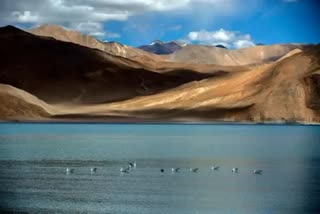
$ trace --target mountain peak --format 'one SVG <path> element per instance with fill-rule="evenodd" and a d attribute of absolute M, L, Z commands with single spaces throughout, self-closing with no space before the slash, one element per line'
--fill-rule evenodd
<path fill-rule="evenodd" d="M 161 44 L 159 45 L 164 44 L 164 42 L 160 40 L 154 40 L 153 42 L 148 45 L 150 45 Z"/>
<path fill-rule="evenodd" d="M 175 52 L 183 47 L 183 45 L 176 41 L 164 42 L 160 40 L 154 40 L 151 44 L 147 45 L 143 45 L 139 47 L 138 48 L 151 53 L 162 55 L 170 54 Z"/>
<path fill-rule="evenodd" d="M 30 31 L 33 32 L 50 32 L 54 33 L 52 32 L 61 33 L 73 33 L 80 34 L 79 32 L 73 31 L 69 29 L 62 26 L 51 24 L 44 24 L 42 25 L 41 25 L 37 27 L 31 29 Z"/>
<path fill-rule="evenodd" d="M 188 44 L 185 42 L 175 40 L 170 42 L 173 43 L 182 47 L 186 46 Z"/>
<path fill-rule="evenodd" d="M 21 30 L 20 29 L 15 27 L 16 26 L 8 25 L 6 26 L 0 27 L 1 32 L 2 31 L 10 32 L 14 32 L 23 31 Z"/>
<path fill-rule="evenodd" d="M 7 25 L 7 26 L 0 27 L 0 29 L 7 30 L 19 30 L 19 29 L 11 25 Z"/>
<path fill-rule="evenodd" d="M 18 35 L 16 34 L 23 35 L 32 35 L 27 32 L 16 27 L 11 25 L 6 25 L 8 26 L 0 27 L 0 32 L 5 35 L 5 34 L 10 35 Z"/>
<path fill-rule="evenodd" d="M 217 45 L 214 47 L 221 48 L 228 49 L 228 48 L 222 45 Z"/>
<path fill-rule="evenodd" d="M 53 28 L 62 29 L 66 29 L 63 27 L 58 25 L 52 24 L 44 24 L 37 27 L 38 28 Z"/>

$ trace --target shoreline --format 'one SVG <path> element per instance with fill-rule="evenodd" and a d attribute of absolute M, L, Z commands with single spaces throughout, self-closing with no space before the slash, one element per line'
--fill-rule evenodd
<path fill-rule="evenodd" d="M 158 120 L 152 119 L 154 120 L 131 118 L 125 119 L 118 119 L 114 120 L 102 119 L 98 120 L 92 119 L 93 120 L 88 119 L 84 120 L 82 119 L 76 120 L 78 119 L 69 119 L 71 120 L 65 119 L 61 120 L 57 119 L 32 120 L 21 120 L 17 119 L 7 120 L 0 120 L 0 125 L 3 124 L 102 124 L 125 125 L 131 125 L 129 124 L 136 125 L 261 125 L 268 126 L 266 125 L 291 126 L 320 126 L 320 123 L 312 123 L 290 122 L 277 121 L 263 122 L 239 121 L 220 121 L 198 120 Z"/>

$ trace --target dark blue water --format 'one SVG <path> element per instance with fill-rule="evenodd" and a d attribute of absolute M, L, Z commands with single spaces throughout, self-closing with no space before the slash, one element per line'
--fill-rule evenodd
<path fill-rule="evenodd" d="M 1 123 L 0 128 L 0 208 L 2 212 L 55 213 L 177 213 L 185 214 L 194 213 L 320 213 L 320 140 L 320 126 L 234 125 L 151 125 L 65 124 L 17 124 Z M 120 173 L 120 167 L 127 167 L 127 161 L 137 161 L 137 167 L 129 173 Z M 263 173 L 257 176 L 252 173 L 252 169 L 263 169 Z M 181 167 L 180 173 L 171 173 L 171 167 Z M 198 173 L 189 172 L 188 167 L 199 168 Z M 212 164 L 222 167 L 217 171 L 211 171 Z M 76 170 L 71 174 L 65 174 L 66 167 Z M 90 174 L 90 167 L 98 167 L 97 173 Z M 235 174 L 230 171 L 234 167 L 239 167 L 239 172 Z M 166 172 L 159 172 L 162 167 Z"/>

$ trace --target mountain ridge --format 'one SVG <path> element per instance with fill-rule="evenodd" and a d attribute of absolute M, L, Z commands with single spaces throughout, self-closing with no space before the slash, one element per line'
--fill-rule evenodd
<path fill-rule="evenodd" d="M 295 121 L 312 123 L 313 122 L 320 122 L 320 98 L 319 94 L 320 88 L 320 45 L 303 52 L 297 53 L 287 57 L 278 62 L 257 67 L 249 71 L 236 74 L 230 77 L 223 77 L 214 79 L 210 78 L 199 82 L 188 83 L 182 86 L 154 95 L 134 99 L 118 103 L 111 104 L 105 107 L 118 112 L 124 111 L 125 112 L 130 111 L 134 114 L 151 114 L 159 117 L 182 118 L 198 118 L 207 119 L 239 121 L 264 122 L 281 121 Z M 185 97 L 186 92 L 193 96 Z"/>
<path fill-rule="evenodd" d="M 294 49 L 303 49 L 311 45 L 297 44 L 281 44 L 283 45 L 276 44 L 278 45 L 262 46 L 256 46 L 240 49 L 234 50 L 230 50 L 216 47 L 212 46 L 208 46 L 190 45 L 186 46 L 172 54 L 168 55 L 168 59 L 172 61 L 178 62 L 182 62 L 187 61 L 191 63 L 200 64 L 215 64 L 227 66 L 247 65 L 251 65 L 265 63 L 275 61 Z"/>
<path fill-rule="evenodd" d="M 67 101 L 92 103 L 103 102 L 107 102 L 129 98 L 134 96 L 155 93 L 159 90 L 164 90 L 192 80 L 205 77 L 197 76 L 190 79 L 174 75 L 169 75 L 157 73 L 144 67 L 139 63 L 123 57 L 110 54 L 100 50 L 86 47 L 78 44 L 57 40 L 51 37 L 38 36 L 15 28 L 8 27 L 0 28 L 0 40 L 1 44 L 0 53 L 3 56 L 0 62 L 0 83 L 8 84 L 24 90 L 34 95 L 47 102 L 52 103 Z"/>
<path fill-rule="evenodd" d="M 121 44 L 117 42 L 103 42 L 89 35 L 85 35 L 80 33 L 76 31 L 73 31 L 57 25 L 46 24 L 29 30 L 32 33 L 36 35 L 52 37 L 56 39 L 61 41 L 70 42 L 84 46 L 101 50 L 107 53 L 114 55 L 132 59 L 139 59 L 139 57 L 143 57 L 154 60 L 160 59 L 160 57 L 136 48 L 131 47 Z"/>
<path fill-rule="evenodd" d="M 105 51 L 70 42 L 61 41 L 52 37 L 40 36 L 26 32 L 12 26 L 0 27 L 0 54 L 3 58 L 0 62 L 0 97 L 1 101 L 0 110 L 1 119 L 18 120 L 32 119 L 39 120 L 101 120 L 120 119 L 124 121 L 132 120 L 147 121 L 209 121 L 278 122 L 320 123 L 320 45 L 307 46 L 298 44 L 267 46 L 259 46 L 237 50 L 228 50 L 223 48 L 188 45 L 175 53 L 187 48 L 192 50 L 195 58 L 202 55 L 191 49 L 210 50 L 215 49 L 211 59 L 217 61 L 223 59 L 230 64 L 237 62 L 242 65 L 230 66 L 215 65 L 186 62 L 136 60 L 112 54 Z M 238 53 L 229 55 L 224 59 L 226 53 Z M 256 63 L 243 66 L 249 62 Z"/>

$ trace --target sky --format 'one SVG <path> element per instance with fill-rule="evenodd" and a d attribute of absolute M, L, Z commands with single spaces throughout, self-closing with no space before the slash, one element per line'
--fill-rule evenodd
<path fill-rule="evenodd" d="M 317 13 L 320 5 L 320 1 L 314 0 L 0 0 L 0 26 L 13 25 L 23 29 L 35 27 L 45 24 L 55 24 L 90 35 L 94 36 L 103 41 L 115 41 L 135 47 L 141 45 L 150 43 L 155 40 L 170 41 L 175 40 L 191 44 L 214 45 L 221 44 L 231 49 L 235 49 L 253 46 L 259 43 L 266 44 L 291 43 L 320 43 L 320 32 L 318 24 L 320 17 Z"/>

